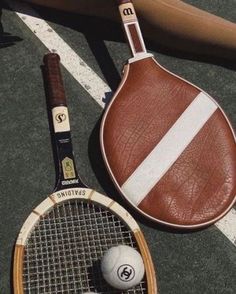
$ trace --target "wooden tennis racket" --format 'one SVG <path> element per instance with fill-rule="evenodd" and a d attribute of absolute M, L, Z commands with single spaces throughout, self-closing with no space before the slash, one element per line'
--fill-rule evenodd
<path fill-rule="evenodd" d="M 76 170 L 72 146 L 67 106 L 59 64 L 59 55 L 50 52 L 44 58 L 48 88 L 49 103 L 51 108 L 56 148 L 56 157 L 58 161 L 58 178 L 55 191 L 33 210 L 22 227 L 16 242 L 14 257 L 14 294 L 33 293 L 69 293 L 85 293 L 89 291 L 100 293 L 157 293 L 157 289 L 153 264 L 145 239 L 137 223 L 127 211 L 114 201 L 87 187 L 82 182 Z M 106 250 L 121 243 L 133 247 L 141 253 L 145 267 L 145 277 L 136 287 L 123 292 L 110 287 L 102 277 L 100 266 L 100 260 Z"/>
<path fill-rule="evenodd" d="M 124 28 L 133 57 L 129 59 L 125 66 L 122 80 L 119 87 L 104 114 L 101 126 L 101 148 L 106 165 L 113 181 L 120 192 L 131 205 L 144 215 L 157 222 L 174 227 L 191 229 L 209 225 L 215 222 L 227 213 L 235 202 L 236 186 L 236 152 L 235 135 L 226 116 L 218 104 L 207 94 L 199 88 L 170 72 L 157 63 L 151 54 L 147 53 L 133 5 L 130 0 L 118 0 L 119 8 Z"/>

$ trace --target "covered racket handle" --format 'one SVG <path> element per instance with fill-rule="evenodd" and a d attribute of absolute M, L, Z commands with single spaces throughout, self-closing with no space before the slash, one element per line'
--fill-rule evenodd
<path fill-rule="evenodd" d="M 135 11 L 133 4 L 131 0 L 116 0 L 118 4 L 121 17 L 123 24 L 124 29 L 133 57 L 138 57 L 139 59 L 141 55 L 143 58 L 147 57 L 147 52 L 139 25 L 139 24 Z"/>
<path fill-rule="evenodd" d="M 54 53 L 49 53 L 44 56 L 43 60 L 45 68 L 45 71 L 47 83 L 48 96 L 50 105 L 52 108 L 58 106 L 66 106 L 66 99 L 64 87 L 60 68 L 60 58 L 58 54 Z"/>
<path fill-rule="evenodd" d="M 130 0 L 116 0 L 119 5 L 126 3 L 132 3 L 132 1 Z"/>

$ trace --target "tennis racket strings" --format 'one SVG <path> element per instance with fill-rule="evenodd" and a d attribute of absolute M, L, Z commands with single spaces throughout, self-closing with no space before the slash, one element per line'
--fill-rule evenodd
<path fill-rule="evenodd" d="M 91 202 L 79 200 L 70 200 L 59 204 L 55 206 L 47 213 L 43 215 L 35 227 L 27 241 L 25 247 L 23 267 L 23 285 L 25 293 L 82 293 L 88 291 L 94 291 L 100 293 L 147 293 L 146 282 L 142 281 L 138 286 L 127 291 L 123 292 L 110 287 L 103 278 L 100 267 L 100 260 L 103 255 L 110 247 L 122 244 L 131 246 L 136 249 L 136 242 L 130 229 L 117 217 L 106 208 Z"/>

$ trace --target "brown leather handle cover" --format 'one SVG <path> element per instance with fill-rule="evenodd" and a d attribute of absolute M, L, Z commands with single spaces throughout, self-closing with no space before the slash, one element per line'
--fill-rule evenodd
<path fill-rule="evenodd" d="M 120 5 L 127 3 L 132 3 L 132 1 L 130 0 L 116 0 L 119 6 Z"/>
<path fill-rule="evenodd" d="M 45 68 L 45 73 L 46 77 L 47 87 L 49 102 L 51 107 L 61 106 L 62 105 L 66 106 L 66 99 L 64 87 L 60 68 L 60 58 L 58 54 L 54 53 L 49 53 L 44 56 L 43 60 Z"/>

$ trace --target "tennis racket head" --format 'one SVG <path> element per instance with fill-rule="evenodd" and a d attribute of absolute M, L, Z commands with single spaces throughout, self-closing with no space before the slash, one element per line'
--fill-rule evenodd
<path fill-rule="evenodd" d="M 101 126 L 101 149 L 108 170 L 114 183 L 120 192 L 131 205 L 144 215 L 157 222 L 174 227 L 191 229 L 209 225 L 213 223 L 226 214 L 236 201 L 236 151 L 235 136 L 229 122 L 221 108 L 210 96 L 194 85 L 169 72 L 158 64 L 153 58 L 149 57 L 139 60 L 135 60 L 126 65 L 124 75 L 121 84 L 107 108 L 105 112 Z"/>
<path fill-rule="evenodd" d="M 138 225 L 129 213 L 117 203 L 105 196 L 87 188 L 70 188 L 53 193 L 32 211 L 22 227 L 16 243 L 14 258 L 14 293 L 18 294 L 29 293 L 84 293 L 90 291 L 98 293 L 157 293 L 157 289 L 154 268 L 147 245 Z M 130 246 L 138 250 L 142 256 L 145 267 L 145 275 L 143 280 L 135 287 L 126 291 L 117 290 L 108 285 L 103 278 L 100 267 L 100 261 L 103 255 L 109 248 L 122 244 Z"/>

